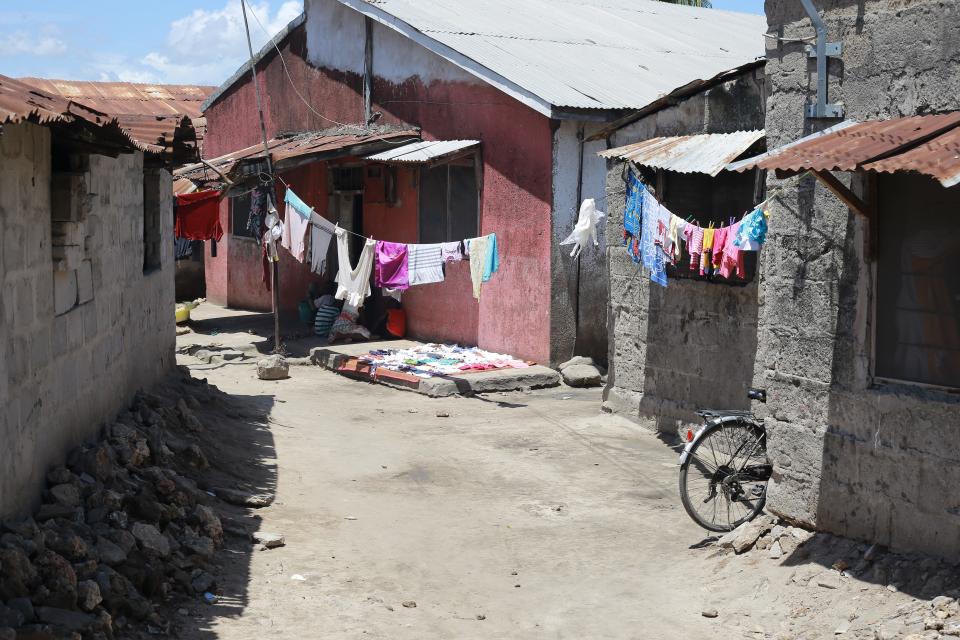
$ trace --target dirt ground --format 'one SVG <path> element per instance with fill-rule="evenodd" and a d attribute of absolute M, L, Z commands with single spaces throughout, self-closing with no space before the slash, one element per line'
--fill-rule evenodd
<path fill-rule="evenodd" d="M 933 561 L 891 560 L 891 571 L 901 571 L 899 588 L 878 572 L 865 571 L 858 577 L 830 569 L 836 558 L 847 557 L 852 568 L 867 546 L 821 535 L 776 561 L 760 549 L 738 556 L 718 548 L 684 513 L 677 494 L 676 451 L 638 424 L 600 412 L 600 391 L 559 388 L 468 398 L 437 399 L 346 379 L 312 366 L 294 366 L 287 381 L 258 381 L 253 359 L 205 365 L 185 353 L 178 361 L 231 396 L 239 416 L 262 415 L 262 429 L 223 431 L 221 438 L 249 442 L 247 489 L 275 492 L 273 505 L 244 514 L 261 530 L 283 534 L 286 546 L 260 552 L 238 538 L 230 538 L 218 582 L 219 604 L 183 607 L 176 624 L 183 639 L 324 638 L 424 639 L 429 638 L 852 638 L 901 637 L 879 629 L 890 621 L 903 633 L 917 629 L 916 609 L 947 587 L 923 588 L 932 579 L 950 583 L 952 573 Z M 179 346 L 220 341 L 240 349 L 245 332 L 235 327 L 231 331 L 179 336 Z"/>

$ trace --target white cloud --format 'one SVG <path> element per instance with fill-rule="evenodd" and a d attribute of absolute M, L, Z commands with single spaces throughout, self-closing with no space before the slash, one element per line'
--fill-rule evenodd
<path fill-rule="evenodd" d="M 0 54 L 11 55 L 25 54 L 39 56 L 51 56 L 64 53 L 67 49 L 66 43 L 58 36 L 57 29 L 51 25 L 46 25 L 36 32 L 31 32 L 20 30 L 5 34 L 0 34 Z"/>
<path fill-rule="evenodd" d="M 199 83 L 218 84 L 225 80 L 248 58 L 247 42 L 240 5 L 234 0 L 228 0 L 221 10 L 195 10 L 190 14 L 171 23 L 164 52 L 151 51 L 137 62 L 159 76 L 163 82 Z M 302 11 L 302 1 L 285 1 L 273 12 L 270 2 L 261 1 L 248 4 L 251 34 L 254 50 L 258 50 Z"/>

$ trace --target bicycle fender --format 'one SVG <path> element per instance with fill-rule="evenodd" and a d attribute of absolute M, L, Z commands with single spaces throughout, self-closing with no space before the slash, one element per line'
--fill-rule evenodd
<path fill-rule="evenodd" d="M 699 428 L 691 441 L 687 442 L 677 461 L 679 465 L 685 464 L 690 452 L 694 446 L 703 436 L 709 428 L 730 421 L 736 421 L 742 419 L 736 416 L 719 416 L 708 421 Z"/>

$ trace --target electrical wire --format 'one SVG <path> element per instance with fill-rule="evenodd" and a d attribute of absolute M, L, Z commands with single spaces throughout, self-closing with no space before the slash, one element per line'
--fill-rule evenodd
<path fill-rule="evenodd" d="M 260 28 L 269 39 L 270 44 L 272 44 L 277 53 L 286 76 L 295 94 L 312 113 L 318 117 L 326 121 L 341 127 L 354 127 L 359 126 L 344 123 L 337 121 L 322 114 L 313 107 L 303 96 L 298 89 L 290 73 L 282 53 L 278 45 L 273 36 L 269 33 L 252 8 L 247 0 L 241 0 L 246 6 L 251 15 L 252 15 Z M 393 145 L 400 145 L 409 144 L 411 141 L 396 141 L 387 139 L 377 135 L 372 136 L 385 143 Z M 255 66 L 255 61 L 251 60 L 251 67 Z"/>

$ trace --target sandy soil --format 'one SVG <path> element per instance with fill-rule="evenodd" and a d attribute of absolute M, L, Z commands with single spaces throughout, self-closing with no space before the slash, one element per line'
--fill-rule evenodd
<path fill-rule="evenodd" d="M 291 367 L 291 379 L 273 382 L 258 381 L 252 360 L 204 366 L 185 354 L 180 362 L 231 396 L 237 410 L 229 422 L 207 416 L 208 427 L 231 446 L 207 456 L 229 456 L 246 449 L 247 490 L 276 492 L 272 506 L 237 514 L 261 530 L 284 534 L 287 546 L 259 552 L 239 538 L 230 538 L 219 581 L 220 602 L 212 607 L 199 602 L 180 611 L 178 637 L 187 639 L 320 638 L 797 638 L 850 637 L 874 638 L 874 629 L 923 595 L 887 589 L 885 583 L 841 575 L 837 588 L 820 587 L 815 579 L 843 554 L 854 560 L 867 547 L 823 535 L 787 557 L 772 561 L 763 550 L 735 557 L 711 544 L 679 506 L 675 451 L 639 424 L 600 413 L 600 390 L 553 389 L 469 398 L 436 399 L 351 380 L 308 366 Z M 237 417 L 260 415 L 262 426 L 249 433 L 234 427 Z M 216 338 L 240 345 L 242 338 L 218 334 Z M 182 345 L 206 338 L 189 334 L 180 338 Z M 701 615 L 714 607 L 716 619 Z"/>

